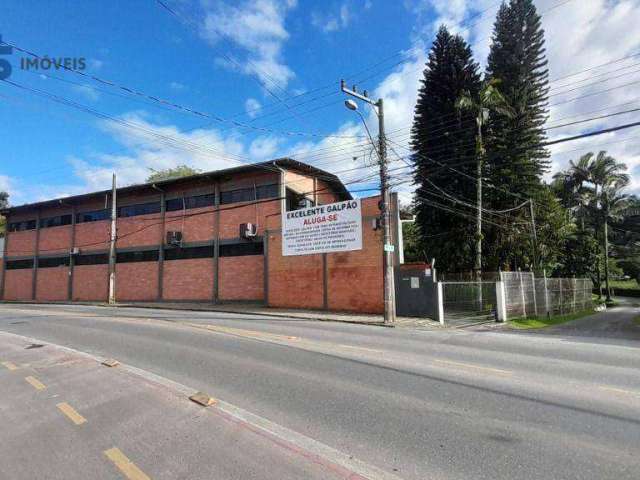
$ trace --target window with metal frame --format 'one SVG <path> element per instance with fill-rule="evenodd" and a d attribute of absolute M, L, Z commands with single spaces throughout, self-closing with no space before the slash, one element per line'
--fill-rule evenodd
<path fill-rule="evenodd" d="M 70 225 L 72 222 L 72 214 L 66 214 L 64 215 L 54 216 L 40 219 L 40 228 L 48 228 L 60 226 Z"/>
<path fill-rule="evenodd" d="M 213 206 L 215 203 L 215 194 L 204 194 L 195 196 L 175 198 L 166 200 L 165 204 L 165 208 L 167 212 L 185 209 L 189 209 L 207 207 Z"/>
<path fill-rule="evenodd" d="M 99 210 L 79 213 L 76 216 L 76 223 L 84 223 L 97 221 L 108 220 L 110 219 L 110 210 L 108 209 Z"/>
<path fill-rule="evenodd" d="M 264 246 L 262 241 L 256 241 L 258 242 L 253 242 L 229 244 L 221 244 L 219 250 L 219 256 L 222 257 L 247 256 L 252 255 L 264 255 Z"/>
<path fill-rule="evenodd" d="M 33 268 L 33 259 L 22 259 L 20 260 L 10 260 L 6 262 L 6 269 L 9 270 L 25 269 L 29 269 Z"/>
<path fill-rule="evenodd" d="M 96 254 L 90 254 L 80 255 L 75 258 L 75 265 L 79 266 L 107 264 L 108 262 L 108 253 L 98 253 Z"/>
<path fill-rule="evenodd" d="M 269 184 L 259 186 L 220 192 L 220 203 L 223 204 L 236 203 L 278 197 L 279 191 L 279 184 Z"/>
<path fill-rule="evenodd" d="M 208 258 L 212 258 L 214 255 L 214 249 L 213 245 L 206 245 L 208 246 L 203 246 L 179 248 L 167 248 L 164 252 L 164 259 L 168 261 L 175 260 L 191 259 Z"/>
<path fill-rule="evenodd" d="M 158 213 L 160 212 L 160 202 L 150 202 L 146 203 L 124 206 L 118 208 L 118 217 L 128 217 L 151 214 Z"/>
<path fill-rule="evenodd" d="M 158 261 L 159 255 L 159 250 L 144 250 L 142 251 L 137 251 L 117 252 L 116 257 L 116 262 L 119 263 L 144 262 L 149 262 Z"/>
<path fill-rule="evenodd" d="M 65 256 L 61 257 L 38 258 L 38 263 L 37 261 L 38 268 L 51 268 L 63 266 L 69 266 L 70 261 L 69 260 L 69 256 Z"/>
<path fill-rule="evenodd" d="M 12 222 L 8 224 L 8 232 L 14 232 L 21 231 L 32 230 L 36 228 L 36 219 L 32 220 L 29 220 L 17 222 Z"/>

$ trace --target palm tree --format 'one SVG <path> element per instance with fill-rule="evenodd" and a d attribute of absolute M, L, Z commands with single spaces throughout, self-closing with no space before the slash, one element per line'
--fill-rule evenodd
<path fill-rule="evenodd" d="M 600 215 L 603 225 L 604 249 L 604 259 L 605 277 L 606 299 L 607 303 L 611 301 L 611 295 L 609 283 L 609 252 L 608 229 L 609 221 L 621 220 L 623 210 L 627 208 L 629 204 L 629 196 L 621 192 L 628 185 L 628 180 L 617 180 L 605 185 L 601 190 L 599 199 L 600 207 Z"/>
<path fill-rule="evenodd" d="M 612 157 L 607 155 L 605 151 L 600 151 L 595 159 L 590 162 L 589 169 L 589 182 L 593 184 L 593 208 L 596 212 L 596 224 L 601 222 L 603 230 L 604 266 L 605 274 L 606 301 L 611 302 L 611 296 L 609 282 L 609 260 L 608 226 L 609 220 L 617 218 L 628 203 L 628 196 L 621 192 L 629 183 L 630 178 L 626 171 L 627 167 L 624 163 L 618 162 Z"/>
<path fill-rule="evenodd" d="M 511 118 L 514 112 L 496 86 L 500 83 L 496 78 L 485 82 L 476 96 L 473 96 L 466 90 L 456 102 L 456 109 L 470 111 L 475 115 L 477 127 L 476 140 L 476 148 L 477 206 L 476 247 L 474 269 L 477 280 L 481 281 L 482 263 L 482 174 L 486 152 L 483 139 L 483 129 L 491 111 Z"/>

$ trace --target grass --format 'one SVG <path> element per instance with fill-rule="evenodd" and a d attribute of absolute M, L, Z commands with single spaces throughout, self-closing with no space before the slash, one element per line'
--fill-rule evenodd
<path fill-rule="evenodd" d="M 518 318 L 509 321 L 509 324 L 516 329 L 536 329 L 543 328 L 564 323 L 584 317 L 594 313 L 593 310 L 589 309 L 581 312 L 577 312 L 569 314 L 552 316 L 548 318 L 544 317 Z"/>
<path fill-rule="evenodd" d="M 640 289 L 640 285 L 638 283 L 636 279 L 631 279 L 627 280 L 610 280 L 609 284 L 611 288 L 618 290 L 635 289 Z M 604 286 L 604 280 L 603 283 Z"/>
<path fill-rule="evenodd" d="M 634 323 L 639 326 L 640 326 L 640 316 L 638 316 L 634 319 Z"/>

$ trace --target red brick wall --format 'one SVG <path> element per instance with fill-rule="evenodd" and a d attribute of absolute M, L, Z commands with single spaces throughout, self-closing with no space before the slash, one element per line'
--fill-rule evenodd
<path fill-rule="evenodd" d="M 214 227 L 215 215 L 213 212 L 213 207 L 203 208 L 187 209 L 184 216 L 182 211 L 166 212 L 165 236 L 167 231 L 179 231 L 183 232 L 183 242 L 194 242 L 207 241 L 212 239 L 214 234 Z"/>
<path fill-rule="evenodd" d="M 69 273 L 69 267 L 65 266 L 59 266 L 61 267 L 45 268 L 38 269 L 36 288 L 36 299 L 43 301 L 58 301 L 67 300 L 68 283 Z"/>
<path fill-rule="evenodd" d="M 158 292 L 158 262 L 134 262 L 126 263 L 116 264 L 116 301 L 153 301 L 157 300 Z"/>
<path fill-rule="evenodd" d="M 33 272 L 32 269 L 21 269 L 17 270 L 6 270 L 4 297 L 5 300 L 30 300 L 32 293 L 32 276 Z"/>
<path fill-rule="evenodd" d="M 87 251 L 92 249 L 107 248 L 110 237 L 110 222 L 105 220 L 94 222 L 80 223 L 76 225 L 76 231 L 75 246 L 79 247 L 82 252 Z"/>
<path fill-rule="evenodd" d="M 365 313 L 379 313 L 383 311 L 382 282 L 382 233 L 371 229 L 371 222 L 363 219 L 363 250 L 327 254 L 328 310 L 351 311 Z M 323 280 L 322 255 L 282 256 L 281 234 L 274 232 L 269 235 L 268 251 L 269 259 L 269 292 L 268 305 L 276 307 L 301 308 L 323 308 Z M 379 215 L 377 204 L 380 197 L 371 197 L 362 200 L 362 209 L 363 217 Z M 274 217 L 269 224 L 269 230 L 280 229 L 280 217 Z"/>
<path fill-rule="evenodd" d="M 61 226 L 42 229 L 40 231 L 39 246 L 39 252 L 43 254 L 50 254 L 63 252 L 67 254 L 71 246 L 72 226 L 68 225 L 69 226 Z"/>
<path fill-rule="evenodd" d="M 29 231 L 8 232 L 7 241 L 7 256 L 24 256 L 33 255 L 35 251 L 36 235 L 36 230 L 27 230 Z"/>
<path fill-rule="evenodd" d="M 108 265 L 100 264 L 102 265 L 83 265 L 74 267 L 73 284 L 73 300 L 80 301 L 106 301 L 108 298 Z"/>
<path fill-rule="evenodd" d="M 213 259 L 190 259 L 186 260 L 181 260 L 165 261 L 163 271 L 163 300 L 211 300 L 213 289 Z"/>
<path fill-rule="evenodd" d="M 253 256 L 225 257 L 219 259 L 219 296 L 220 300 L 264 300 L 264 282 L 263 278 L 264 268 L 264 257 L 261 255 L 251 255 Z"/>
<path fill-rule="evenodd" d="M 268 235 L 268 305 L 274 307 L 319 309 L 323 308 L 323 280 L 322 255 L 291 256 L 283 257 L 282 252 L 281 236 L 279 232 Z"/>
<path fill-rule="evenodd" d="M 160 236 L 162 227 L 159 213 L 155 214 L 143 215 L 132 217 L 117 218 L 117 248 L 122 248 L 136 246 L 140 246 L 157 245 L 160 241 Z"/>
<path fill-rule="evenodd" d="M 257 204 L 253 204 L 237 208 L 227 209 L 228 205 L 222 205 L 220 213 L 220 239 L 231 239 L 239 237 L 239 225 L 243 223 L 252 223 L 257 224 L 257 235 L 263 235 L 267 218 L 275 215 L 279 215 L 280 209 L 280 202 L 276 200 Z M 230 204 L 233 205 L 241 205 L 239 204 Z"/>

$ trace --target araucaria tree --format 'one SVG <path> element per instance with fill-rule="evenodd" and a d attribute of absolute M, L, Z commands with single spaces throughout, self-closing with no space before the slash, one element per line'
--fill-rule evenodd
<path fill-rule="evenodd" d="M 541 19 L 532 0 L 511 0 L 500 7 L 495 24 L 486 73 L 487 78 L 499 80 L 501 93 L 512 111 L 512 115 L 490 115 L 486 143 L 486 175 L 489 182 L 497 187 L 487 191 L 486 204 L 492 209 L 501 210 L 510 208 L 521 202 L 523 198 L 533 198 L 534 202 L 543 194 L 542 174 L 549 168 L 549 153 L 544 147 L 545 138 L 544 126 L 547 116 L 548 74 L 544 43 L 544 32 L 541 26 Z M 524 232 L 524 237 L 517 238 L 510 234 L 508 228 L 493 228 L 488 232 L 486 243 L 489 247 L 487 263 L 491 267 L 526 267 L 530 260 L 518 254 L 520 244 L 529 242 L 530 232 Z M 514 192 L 520 195 L 520 199 L 513 195 Z"/>
<path fill-rule="evenodd" d="M 429 54 L 415 109 L 411 140 L 415 165 L 414 178 L 416 184 L 415 203 L 416 217 L 422 241 L 422 248 L 430 258 L 434 257 L 447 271 L 470 270 L 473 266 L 475 235 L 474 213 L 467 210 L 465 215 L 459 213 L 456 206 L 447 197 L 462 198 L 473 201 L 476 194 L 476 186 L 472 180 L 476 174 L 475 147 L 475 117 L 472 111 L 460 111 L 455 104 L 464 93 L 476 96 L 480 88 L 480 77 L 478 64 L 473 60 L 471 49 L 462 37 L 452 34 L 443 26 L 439 29 Z"/>

